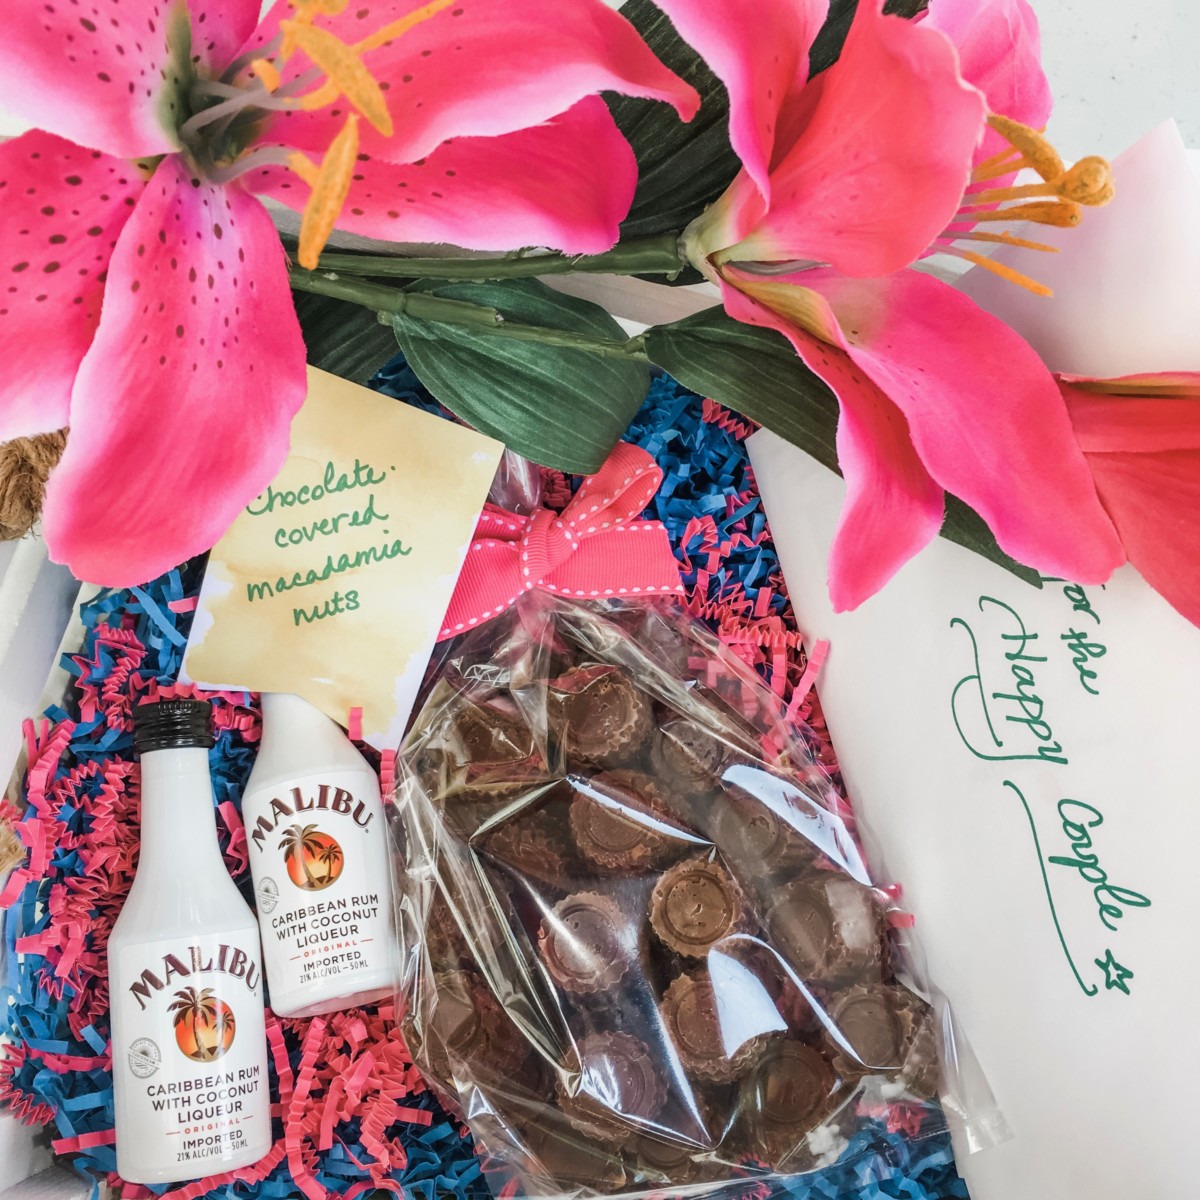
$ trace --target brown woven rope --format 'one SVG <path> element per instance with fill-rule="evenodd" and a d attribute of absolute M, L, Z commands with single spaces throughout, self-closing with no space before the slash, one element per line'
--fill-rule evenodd
<path fill-rule="evenodd" d="M 0 817 L 0 882 L 4 879 L 8 871 L 23 861 L 25 856 L 25 848 L 18 838 L 12 826 Z"/>
<path fill-rule="evenodd" d="M 32 529 L 41 512 L 47 479 L 61 457 L 67 441 L 66 429 L 51 433 L 14 440 L 0 445 L 0 540 L 10 540 L 23 537 Z"/>

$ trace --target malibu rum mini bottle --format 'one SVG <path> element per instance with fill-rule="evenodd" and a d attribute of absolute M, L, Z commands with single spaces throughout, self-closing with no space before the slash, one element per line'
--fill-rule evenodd
<path fill-rule="evenodd" d="M 136 876 L 108 944 L 118 1173 L 131 1183 L 156 1184 L 188 1180 L 253 1164 L 269 1152 L 272 1140 L 260 944 L 256 919 L 227 871 L 218 845 L 207 750 L 213 745 L 210 704 L 202 701 L 174 700 L 140 705 L 135 711 L 135 746 L 141 757 L 141 851 Z"/>
<path fill-rule="evenodd" d="M 285 1017 L 311 1016 L 391 997 L 397 981 L 398 958 L 393 928 L 388 834 L 377 776 L 337 724 L 297 695 L 268 693 L 262 696 L 263 728 L 261 747 L 242 801 L 272 1011 Z"/>

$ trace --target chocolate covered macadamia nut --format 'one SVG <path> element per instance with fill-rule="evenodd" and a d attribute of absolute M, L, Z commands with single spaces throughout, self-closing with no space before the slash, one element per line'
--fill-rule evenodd
<path fill-rule="evenodd" d="M 697 858 L 679 862 L 664 873 L 651 894 L 650 923 L 664 944 L 685 957 L 702 958 L 721 940 L 748 927 L 749 921 L 744 899 L 739 888 L 727 871 L 716 860 Z"/>
<path fill-rule="evenodd" d="M 650 775 L 630 770 L 614 770 L 599 773 L 589 778 L 571 777 L 577 793 L 570 807 L 570 825 L 578 852 L 585 860 L 607 872 L 635 872 L 650 869 L 678 853 L 686 844 L 687 835 L 677 824 L 665 805 L 659 787 Z"/>
<path fill-rule="evenodd" d="M 591 1034 L 577 1044 L 579 1075 L 563 1070 L 556 1084 L 560 1110 L 577 1129 L 608 1144 L 621 1145 L 658 1115 L 666 1101 L 667 1090 L 654 1056 L 643 1041 L 625 1032 Z"/>
<path fill-rule="evenodd" d="M 610 989 L 626 973 L 631 955 L 630 942 L 636 947 L 636 931 L 618 905 L 610 897 L 596 893 L 579 893 L 567 897 L 558 903 L 542 922 L 538 935 L 539 954 L 554 982 L 565 991 L 578 995 Z"/>
<path fill-rule="evenodd" d="M 578 765 L 604 767 L 620 766 L 633 760 L 651 732 L 653 715 L 651 701 L 622 669 L 611 666 L 578 667 L 550 682 L 547 693 L 548 715 L 551 729 L 570 767 Z"/>

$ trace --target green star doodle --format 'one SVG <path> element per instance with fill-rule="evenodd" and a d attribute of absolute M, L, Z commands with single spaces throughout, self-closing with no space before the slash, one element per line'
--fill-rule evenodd
<path fill-rule="evenodd" d="M 1131 994 L 1126 980 L 1133 978 L 1134 973 L 1116 961 L 1112 952 L 1109 948 L 1104 959 L 1094 959 L 1096 964 L 1105 974 L 1105 990 L 1118 989 L 1127 995 Z"/>

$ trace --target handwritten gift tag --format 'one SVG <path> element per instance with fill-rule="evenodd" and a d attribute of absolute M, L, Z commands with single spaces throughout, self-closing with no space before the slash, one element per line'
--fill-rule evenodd
<path fill-rule="evenodd" d="M 503 449 L 497 441 L 310 367 L 308 398 L 293 423 L 291 453 L 277 478 L 239 516 L 211 554 L 184 663 L 185 676 L 204 686 L 297 693 L 345 725 L 351 708 L 362 708 L 364 739 L 379 748 L 396 746 L 401 736 Z"/>
<path fill-rule="evenodd" d="M 1200 635 L 1126 567 L 1104 588 L 1047 579 L 1040 591 L 964 550 L 938 538 L 857 612 L 834 615 L 826 590 L 828 552 L 845 488 L 840 479 L 765 430 L 750 439 L 751 456 L 802 630 L 832 642 L 818 690 L 852 799 L 864 822 L 873 865 L 901 883 L 935 982 L 947 994 L 1015 1136 L 993 1149 L 962 1157 L 960 1167 L 975 1200 L 1098 1200 L 1197 1195 L 1192 1153 L 1195 1084 L 1200 1068 L 1197 850 L 1200 845 Z"/>

